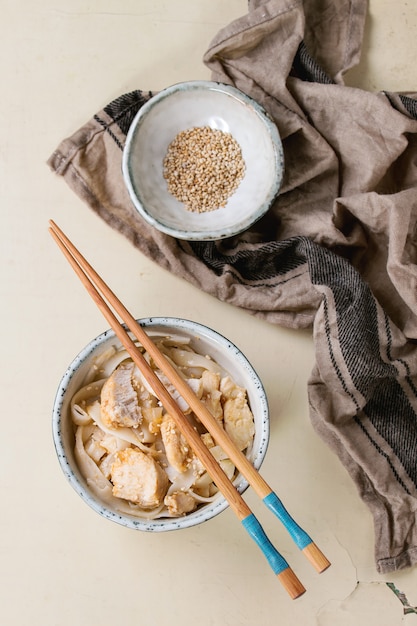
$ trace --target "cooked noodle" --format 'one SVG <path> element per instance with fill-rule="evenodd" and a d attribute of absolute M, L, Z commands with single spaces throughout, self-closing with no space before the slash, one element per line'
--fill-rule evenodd
<path fill-rule="evenodd" d="M 75 455 L 80 470 L 92 491 L 104 502 L 120 512 L 147 519 L 184 515 L 213 500 L 219 491 L 178 430 L 129 355 L 123 348 L 112 347 L 96 359 L 86 375 L 82 386 L 72 397 L 70 409 L 75 431 Z M 215 361 L 194 351 L 188 340 L 182 337 L 158 335 L 152 338 L 158 347 L 243 451 L 250 451 L 254 434 L 253 416 L 248 405 L 247 395 Z M 176 401 L 230 479 L 236 481 L 237 471 L 234 465 L 206 431 L 185 401 L 172 386 L 144 349 L 140 347 L 145 358 Z"/>

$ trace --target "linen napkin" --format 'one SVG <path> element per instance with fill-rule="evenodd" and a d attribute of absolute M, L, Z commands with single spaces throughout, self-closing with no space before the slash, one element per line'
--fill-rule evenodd
<path fill-rule="evenodd" d="M 251 0 L 247 14 L 224 27 L 211 42 L 203 59 L 216 81 L 232 84 L 259 101 L 275 120 L 283 141 L 286 171 L 280 195 L 265 217 L 242 235 L 215 242 L 185 242 L 168 237 L 145 223 L 133 207 L 122 180 L 121 161 L 126 134 L 137 111 L 153 94 L 140 90 L 119 96 L 70 137 L 62 141 L 48 163 L 88 205 L 111 226 L 124 234 L 139 250 L 165 268 L 216 297 L 275 324 L 296 328 L 313 328 L 316 361 L 308 383 L 310 415 L 315 428 L 346 467 L 373 516 L 375 532 L 375 563 L 381 574 L 417 564 L 417 271 L 416 267 L 417 161 L 417 93 L 371 93 L 345 86 L 342 75 L 359 61 L 367 7 L 365 0 Z"/>

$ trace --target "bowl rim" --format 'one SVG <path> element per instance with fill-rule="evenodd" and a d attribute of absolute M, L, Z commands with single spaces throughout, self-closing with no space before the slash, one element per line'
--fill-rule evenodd
<path fill-rule="evenodd" d="M 179 518 L 162 518 L 154 520 L 148 520 L 113 511 L 104 502 L 100 502 L 99 497 L 90 492 L 87 485 L 83 485 L 66 454 L 61 432 L 63 420 L 62 407 L 66 390 L 78 368 L 87 359 L 104 343 L 113 339 L 118 341 L 113 330 L 109 329 L 102 332 L 88 343 L 73 359 L 66 369 L 60 381 L 54 400 L 52 412 L 52 437 L 58 461 L 64 476 L 75 491 L 90 507 L 102 517 L 128 528 L 145 531 L 162 532 L 192 527 L 215 517 L 230 506 L 221 494 L 210 504 L 187 515 Z M 189 333 L 197 330 L 208 340 L 212 340 L 231 351 L 253 379 L 259 392 L 259 399 L 262 409 L 262 426 L 260 444 L 253 463 L 255 468 L 259 469 L 263 462 L 268 448 L 270 435 L 269 406 L 264 386 L 259 376 L 243 352 L 231 341 L 217 331 L 201 323 L 182 318 L 153 316 L 136 320 L 147 329 L 164 326 L 173 330 L 177 329 Z M 248 488 L 248 481 L 242 476 L 237 488 L 240 494 Z"/>
<path fill-rule="evenodd" d="M 133 205 L 139 213 L 151 226 L 164 233 L 176 238 L 191 241 L 209 241 L 218 240 L 234 236 L 246 230 L 260 219 L 268 210 L 278 196 L 282 184 L 284 169 L 284 156 L 281 138 L 275 122 L 263 106 L 251 97 L 232 85 L 216 81 L 202 80 L 193 80 L 176 83 L 165 88 L 152 96 L 139 110 L 134 117 L 127 133 L 122 155 L 122 173 L 124 182 Z M 234 227 L 230 227 L 226 230 L 222 229 L 210 228 L 210 234 L 204 229 L 188 230 L 169 226 L 148 211 L 132 181 L 130 161 L 136 134 L 140 124 L 144 122 L 154 105 L 172 94 L 182 91 L 191 91 L 193 90 L 208 90 L 222 92 L 251 107 L 267 129 L 273 146 L 274 158 L 274 168 L 277 174 L 266 199 L 253 213 Z"/>

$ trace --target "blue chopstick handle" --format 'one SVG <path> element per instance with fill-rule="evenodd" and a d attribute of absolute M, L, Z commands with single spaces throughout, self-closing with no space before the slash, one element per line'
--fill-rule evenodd
<path fill-rule="evenodd" d="M 242 524 L 249 534 L 261 549 L 274 572 L 277 575 L 289 567 L 288 563 L 280 554 L 270 542 L 258 520 L 253 513 L 242 520 Z"/>
<path fill-rule="evenodd" d="M 265 504 L 278 518 L 283 524 L 291 536 L 297 546 L 302 550 L 312 543 L 312 540 L 309 536 L 293 519 L 287 511 L 277 495 L 273 491 L 262 500 Z"/>

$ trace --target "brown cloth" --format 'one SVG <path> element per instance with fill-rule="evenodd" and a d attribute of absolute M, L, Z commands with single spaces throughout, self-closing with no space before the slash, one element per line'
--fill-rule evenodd
<path fill-rule="evenodd" d="M 308 386 L 311 420 L 320 435 L 339 456 L 373 515 L 375 531 L 375 560 L 380 574 L 417 564 L 417 314 L 416 225 L 417 203 L 417 94 L 370 93 L 343 85 L 343 73 L 358 62 L 368 4 L 362 0 L 259 0 L 250 2 L 248 14 L 220 30 L 203 58 L 214 80 L 232 84 L 258 100 L 273 117 L 283 138 L 286 172 L 281 194 L 265 217 L 246 232 L 234 238 L 215 242 L 181 242 L 158 232 L 143 221 L 132 206 L 122 181 L 121 160 L 126 133 L 139 107 L 153 94 L 137 90 L 113 101 L 70 138 L 64 140 L 49 160 L 49 165 L 99 215 L 157 263 L 218 298 L 274 323 L 294 328 L 313 327 L 316 361 Z"/>

